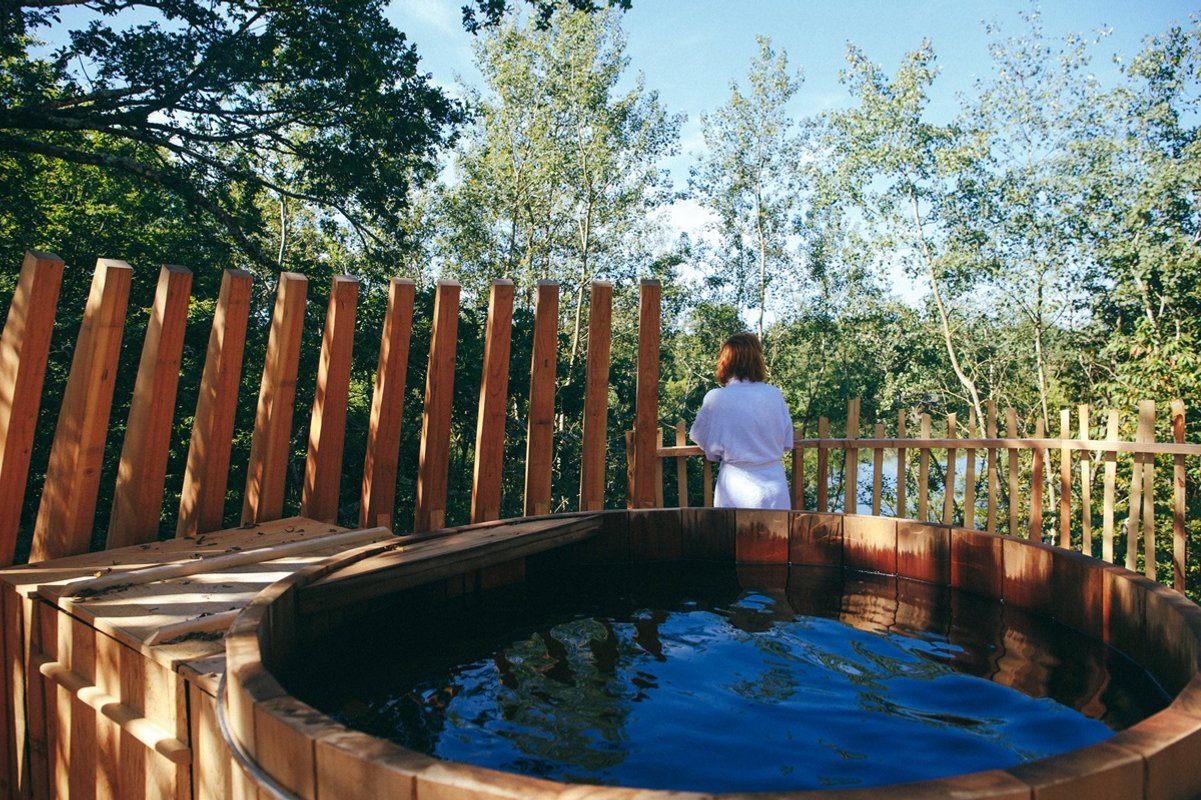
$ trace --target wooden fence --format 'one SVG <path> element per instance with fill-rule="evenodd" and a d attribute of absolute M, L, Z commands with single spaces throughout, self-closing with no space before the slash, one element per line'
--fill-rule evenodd
<path fill-rule="evenodd" d="M 1134 441 L 1120 441 L 1121 415 L 1115 410 L 1107 411 L 1101 428 L 1087 405 L 1078 406 L 1074 420 L 1069 409 L 1061 409 L 1059 437 L 1045 438 L 1040 419 L 1034 438 L 1019 438 L 1015 409 L 1004 409 L 1005 435 L 999 437 L 997 408 L 990 400 L 983 431 L 972 416 L 962 429 L 955 414 L 946 417 L 943 437 L 932 439 L 932 419 L 922 413 L 918 438 L 907 438 L 908 413 L 899 412 L 893 437 L 886 437 L 884 423 L 875 423 L 871 438 L 860 438 L 859 399 L 848 402 L 846 436 L 830 438 L 828 418 L 819 419 L 817 439 L 796 435 L 792 457 L 792 504 L 794 509 L 867 514 L 867 487 L 859 488 L 859 476 L 870 468 L 870 514 L 880 515 L 887 499 L 891 514 L 1049 542 L 1115 563 L 1122 544 L 1124 566 L 1135 571 L 1141 567 L 1148 577 L 1156 579 L 1158 556 L 1170 548 L 1174 588 L 1185 591 L 1187 570 L 1186 459 L 1201 457 L 1201 445 L 1184 443 L 1185 409 L 1180 399 L 1168 404 L 1174 442 L 1155 442 L 1156 402 L 1138 403 Z M 688 458 L 702 455 L 700 448 L 685 443 L 684 422 L 675 426 L 676 446 L 656 448 L 658 457 L 675 461 L 677 503 L 689 504 Z M 1171 545 L 1156 539 L 1156 457 L 1171 459 Z M 712 469 L 704 462 L 702 505 L 712 505 Z M 832 477 L 841 490 L 840 497 L 831 497 Z M 942 507 L 931 507 L 931 495 L 940 498 Z M 909 491 L 917 492 L 914 504 L 910 504 Z M 1116 519 L 1120 509 L 1126 512 L 1125 520 Z"/>

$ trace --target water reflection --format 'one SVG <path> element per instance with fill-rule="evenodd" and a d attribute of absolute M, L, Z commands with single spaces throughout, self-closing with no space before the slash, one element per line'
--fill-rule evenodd
<path fill-rule="evenodd" d="M 926 584 L 829 568 L 756 568 L 678 563 L 559 572 L 424 613 L 372 618 L 314 648 L 316 655 L 284 680 L 289 690 L 353 726 L 440 757 L 569 781 L 712 791 L 761 791 L 891 783 L 1003 766 L 1098 741 L 1167 703 L 1143 673 L 1097 642 L 995 602 Z M 381 643 L 365 651 L 360 642 Z"/>

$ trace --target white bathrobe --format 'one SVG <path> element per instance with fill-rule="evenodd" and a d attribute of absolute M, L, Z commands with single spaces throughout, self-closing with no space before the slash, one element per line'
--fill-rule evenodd
<path fill-rule="evenodd" d="M 733 379 L 724 387 L 708 391 L 690 431 L 691 439 L 700 446 L 710 461 L 721 461 L 713 504 L 718 507 L 789 509 L 791 504 L 788 487 L 781 461 L 781 455 L 793 448 L 793 429 L 787 406 L 779 390 L 770 384 Z"/>

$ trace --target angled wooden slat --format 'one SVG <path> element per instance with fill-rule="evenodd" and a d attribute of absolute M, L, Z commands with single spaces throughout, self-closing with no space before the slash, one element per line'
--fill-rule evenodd
<path fill-rule="evenodd" d="M 420 444 L 414 522 L 414 533 L 445 527 L 450 430 L 459 309 L 460 285 L 454 281 L 440 280 L 436 289 L 429 358 L 424 401 L 422 430 Z"/>
<path fill-rule="evenodd" d="M 161 269 L 133 392 L 115 486 L 105 548 L 111 549 L 158 540 L 173 419 L 193 273 L 183 267 L 164 265 Z"/>
<path fill-rule="evenodd" d="M 919 450 L 918 499 L 918 519 L 924 522 L 929 520 L 928 496 L 929 492 L 929 477 L 930 451 L 929 447 L 923 446 Z M 920 435 L 922 439 L 929 439 L 931 431 L 931 419 L 929 414 L 921 414 L 921 420 Z"/>
<path fill-rule="evenodd" d="M 88 551 L 94 526 L 96 505 L 132 271 L 126 262 L 99 258 L 95 271 L 76 345 L 51 448 L 30 556 L 31 562 L 51 559 Z"/>
<path fill-rule="evenodd" d="M 1087 453 L 1081 456 L 1080 463 L 1081 499 L 1080 503 L 1081 513 L 1081 553 L 1091 556 L 1093 548 L 1091 482 L 1092 482 L 1090 457 Z M 1077 409 L 1079 429 L 1079 437 L 1081 441 L 1088 441 L 1090 437 L 1090 407 L 1086 404 L 1079 404 Z"/>
<path fill-rule="evenodd" d="M 845 478 L 844 483 L 844 512 L 850 514 L 858 514 L 857 503 L 858 449 L 851 446 L 858 435 L 860 399 L 856 397 L 848 401 L 847 416 L 847 431 L 848 447 L 845 452 L 844 465 Z"/>
<path fill-rule="evenodd" d="M 658 421 L 661 297 L 660 281 L 643 280 L 640 285 L 640 296 L 638 338 L 638 358 L 636 396 L 634 508 L 651 508 L 655 506 L 658 492 L 655 484 L 657 459 L 655 452 L 658 432 Z"/>
<path fill-rule="evenodd" d="M 899 445 L 896 452 L 896 503 L 895 516 L 901 518 L 906 517 L 907 469 L 907 448 Z M 907 411 L 901 409 L 898 413 L 898 421 L 897 436 L 898 440 L 904 440 L 906 436 Z"/>
<path fill-rule="evenodd" d="M 1103 456 L 1104 470 L 1102 556 L 1103 560 L 1113 563 L 1115 558 L 1114 549 L 1116 476 L 1117 451 L 1106 451 Z M 1106 442 L 1117 441 L 1119 433 L 1119 411 L 1110 409 L 1107 415 Z"/>
<path fill-rule="evenodd" d="M 823 440 L 829 439 L 829 419 L 823 416 L 818 419 L 818 432 L 817 473 L 816 479 L 817 483 L 817 495 L 816 500 L 818 512 L 824 513 L 828 511 L 829 472 L 828 459 L 829 451 Z"/>
<path fill-rule="evenodd" d="M 181 538 L 221 529 L 223 516 L 237 401 L 250 304 L 251 275 L 243 270 L 225 270 L 213 320 L 199 392 L 184 476 L 176 536 Z"/>
<path fill-rule="evenodd" d="M 1143 454 L 1143 507 L 1142 518 L 1143 524 L 1144 574 L 1149 578 L 1155 581 L 1157 568 L 1157 546 L 1155 526 L 1154 489 L 1155 457 L 1151 454 Z M 1138 403 L 1139 415 L 1138 437 L 1140 441 L 1146 443 L 1155 441 L 1155 423 L 1156 403 L 1152 400 L 1143 400 Z"/>
<path fill-rule="evenodd" d="M 351 276 L 344 275 L 333 278 L 325 325 L 310 427 L 306 468 L 301 500 L 301 515 L 325 522 L 335 523 L 338 515 L 349 389 L 359 280 Z"/>
<path fill-rule="evenodd" d="M 963 527 L 971 529 L 975 528 L 976 495 L 976 449 L 968 446 L 965 450 L 965 459 Z M 969 410 L 969 416 L 967 425 L 966 438 L 970 440 L 974 438 L 976 433 L 976 417 L 974 408 Z"/>
<path fill-rule="evenodd" d="M 1176 590 L 1182 593 L 1186 591 L 1187 538 L 1186 513 L 1186 478 L 1185 459 L 1183 455 L 1178 455 L 1174 457 L 1173 482 L 1173 585 Z M 1182 400 L 1176 399 L 1170 403 L 1173 436 L 1175 443 L 1185 443 L 1185 407 Z"/>
<path fill-rule="evenodd" d="M 13 562 L 47 362 L 64 265 L 58 256 L 30 251 L 26 253 L 0 338 L 0 566 L 8 566 Z"/>
<path fill-rule="evenodd" d="M 609 399 L 609 379 L 611 351 L 612 300 L 613 284 L 605 281 L 596 281 L 592 283 L 589 313 L 589 336 L 588 340 L 581 471 L 580 510 L 595 511 L 604 509 L 606 442 Z"/>
<path fill-rule="evenodd" d="M 1066 447 L 1060 447 L 1060 454 L 1059 539 L 1059 546 L 1066 549 L 1071 547 L 1071 451 Z M 1070 411 L 1066 408 L 1060 410 L 1060 439 L 1067 440 L 1071 435 L 1071 426 Z"/>
<path fill-rule="evenodd" d="M 944 499 L 942 517 L 942 525 L 952 525 L 954 520 L 954 507 L 956 460 L 957 449 L 948 446 L 946 453 L 946 461 L 944 489 Z M 951 412 L 947 417 L 947 439 L 957 439 L 957 415 Z"/>
<path fill-rule="evenodd" d="M 509 366 L 514 296 L 513 282 L 506 280 L 495 280 L 492 286 L 486 326 L 484 357 L 477 417 L 471 517 L 473 523 L 495 520 L 500 517 L 501 489 L 504 455 L 506 405 L 508 397 Z"/>
<path fill-rule="evenodd" d="M 1036 446 L 1032 452 L 1032 458 L 1030 498 L 1030 512 L 1027 535 L 1030 540 L 1042 541 L 1042 532 L 1043 528 L 1042 519 L 1044 491 L 1044 469 L 1046 452 L 1044 448 Z M 1040 439 L 1044 437 L 1045 433 L 1043 420 L 1041 416 L 1036 419 L 1035 439 Z"/>
<path fill-rule="evenodd" d="M 248 465 L 241 520 L 244 525 L 282 518 L 291 438 L 300 351 L 307 295 L 307 277 L 293 272 L 284 272 L 280 275 L 268 339 Z"/>
<path fill-rule="evenodd" d="M 873 468 L 872 515 L 879 516 L 881 512 L 882 482 L 883 474 L 883 447 L 873 447 Z M 874 429 L 874 436 L 879 439 L 884 437 L 884 424 L 876 423 Z"/>
<path fill-rule="evenodd" d="M 552 281 L 540 281 L 537 288 L 530 382 L 527 434 L 526 463 L 523 512 L 526 516 L 549 514 L 552 485 L 553 435 L 557 363 L 558 333 L 559 283 Z M 653 451 L 646 460 L 650 465 L 655 460 Z"/>
<path fill-rule="evenodd" d="M 390 281 L 388 301 L 375 380 L 365 456 L 360 518 L 360 527 L 391 526 L 394 515 L 404 396 L 411 336 L 416 285 L 413 280 L 394 278 Z"/>

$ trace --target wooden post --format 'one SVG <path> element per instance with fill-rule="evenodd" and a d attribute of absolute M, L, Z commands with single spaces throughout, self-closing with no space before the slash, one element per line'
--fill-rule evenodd
<path fill-rule="evenodd" d="M 1174 568 L 1173 585 L 1176 590 L 1182 593 L 1186 591 L 1187 530 L 1186 525 L 1186 483 L 1185 456 L 1177 453 L 1174 457 L 1173 495 L 1173 562 Z M 1174 441 L 1178 444 L 1185 443 L 1185 408 L 1182 399 L 1171 400 L 1172 428 Z"/>
<path fill-rule="evenodd" d="M 1007 448 L 1008 516 L 1009 520 L 1008 531 L 1010 536 L 1018 537 L 1020 503 L 1019 486 L 1019 457 L 1016 448 Z M 1016 409 L 1006 407 L 1005 412 L 1007 438 L 1013 439 L 1017 438 L 1017 426 Z"/>
<path fill-rule="evenodd" d="M 1142 478 L 1143 462 L 1142 453 L 1134 452 L 1132 456 L 1130 495 L 1126 525 L 1127 533 L 1127 544 L 1125 562 L 1126 568 L 1132 571 L 1137 571 L 1137 559 L 1140 528 L 1140 514 L 1142 510 L 1142 494 L 1143 482 Z M 1140 407 L 1140 413 L 1136 424 L 1135 441 L 1139 443 L 1143 439 L 1144 422 Z"/>
<path fill-rule="evenodd" d="M 919 450 L 918 503 L 918 519 L 923 522 L 928 521 L 929 517 L 928 499 L 930 450 L 929 446 L 923 444 Z M 921 414 L 920 437 L 923 441 L 931 438 L 931 420 L 929 414 Z"/>
<path fill-rule="evenodd" d="M 333 524 L 338 516 L 351 364 L 355 332 L 355 321 L 359 282 L 357 278 L 344 275 L 333 277 L 323 337 L 311 418 L 306 467 L 301 499 L 301 515 Z"/>
<path fill-rule="evenodd" d="M 942 521 L 944 525 L 952 525 L 954 520 L 954 508 L 956 448 L 948 446 L 946 454 L 945 482 Z M 947 415 L 947 439 L 957 439 L 957 416 L 954 412 Z"/>
<path fill-rule="evenodd" d="M 661 508 L 665 507 L 663 479 L 663 459 L 659 457 L 656 452 L 655 461 L 655 508 Z M 662 428 L 656 427 L 656 451 L 664 446 L 664 438 Z"/>
<path fill-rule="evenodd" d="M 828 447 L 825 442 L 829 437 L 829 419 L 824 417 L 819 417 L 818 426 L 817 479 L 817 511 L 823 513 L 828 512 Z"/>
<path fill-rule="evenodd" d="M 987 496 L 986 529 L 988 533 L 996 533 L 997 521 L 997 503 L 999 492 L 999 480 L 996 448 L 987 448 L 986 462 L 987 476 Z M 997 412 L 995 400 L 988 400 L 987 407 L 986 438 L 993 439 L 997 438 Z"/>
<path fill-rule="evenodd" d="M 598 511 L 604 508 L 607 421 L 611 342 L 612 299 L 613 285 L 606 281 L 594 281 L 591 288 L 587 357 L 581 469 L 580 511 Z"/>
<path fill-rule="evenodd" d="M 846 436 L 848 440 L 848 445 L 844 452 L 844 470 L 845 474 L 844 487 L 844 513 L 851 514 L 857 514 L 858 449 L 851 446 L 858 435 L 860 400 L 857 396 L 848 401 Z"/>
<path fill-rule="evenodd" d="M 460 286 L 456 281 L 439 280 L 436 289 L 423 411 L 415 505 L 414 532 L 422 532 L 444 527 L 446 507 L 451 414 L 453 403 L 454 373 L 459 308 Z"/>
<path fill-rule="evenodd" d="M 877 445 L 873 450 L 873 489 L 872 516 L 879 516 L 881 512 L 882 480 L 883 472 L 883 448 Z M 874 439 L 884 439 L 884 424 L 876 423 L 874 429 Z"/>
<path fill-rule="evenodd" d="M 165 480 L 192 278 L 192 273 L 183 267 L 166 265 L 161 268 L 129 410 L 125 436 L 119 463 L 107 533 L 106 549 L 110 549 L 156 541 L 162 512 Z"/>
<path fill-rule="evenodd" d="M 640 286 L 640 303 L 638 337 L 638 360 L 636 398 L 634 508 L 650 508 L 655 506 L 657 495 L 655 483 L 658 459 L 656 452 L 658 425 L 658 392 L 660 341 L 661 289 L 659 281 L 643 280 Z"/>
<path fill-rule="evenodd" d="M 28 251 L 25 256 L 0 339 L 0 566 L 8 566 L 13 562 L 46 368 L 64 266 L 64 262 L 55 255 Z"/>
<path fill-rule="evenodd" d="M 1071 451 L 1065 444 L 1061 444 L 1060 453 L 1060 486 L 1059 509 L 1059 546 L 1066 549 L 1071 548 Z M 1071 437 L 1071 422 L 1069 409 L 1063 408 L 1060 412 L 1060 438 L 1063 443 Z"/>
<path fill-rule="evenodd" d="M 1156 580 L 1157 556 L 1154 505 L 1154 484 L 1155 456 L 1149 452 L 1141 455 L 1143 460 L 1143 516 L 1144 572 L 1149 579 Z M 1155 441 L 1155 421 L 1156 403 L 1152 400 L 1139 401 L 1139 439 L 1146 444 Z"/>
<path fill-rule="evenodd" d="M 1111 450 L 1104 452 L 1103 525 L 1102 559 L 1111 563 L 1115 561 L 1114 548 L 1116 473 L 1116 451 Z M 1118 440 L 1119 432 L 1119 411 L 1110 409 L 1107 415 L 1106 442 L 1114 442 Z"/>
<path fill-rule="evenodd" d="M 550 512 L 552 485 L 552 456 L 558 332 L 559 283 L 551 281 L 540 281 L 538 285 L 535 312 L 535 324 L 530 382 L 524 506 L 524 515 L 542 515 Z M 647 457 L 648 462 L 654 462 L 654 452 Z"/>
<path fill-rule="evenodd" d="M 629 430 L 624 432 L 626 451 L 627 504 L 627 509 L 632 509 L 634 506 L 634 467 L 636 456 L 634 448 L 634 430 Z"/>
<path fill-rule="evenodd" d="M 247 472 L 241 519 L 242 524 L 260 523 L 282 518 L 288 467 L 298 368 L 307 294 L 307 278 L 299 273 L 281 272 L 279 279 L 265 356 Z"/>
<path fill-rule="evenodd" d="M 707 458 L 703 460 L 703 482 L 704 496 L 703 501 L 704 507 L 712 508 L 714 500 L 713 495 L 714 489 L 713 484 L 712 463 Z"/>
<path fill-rule="evenodd" d="M 678 507 L 689 507 L 687 469 L 687 458 L 679 455 L 676 459 L 677 479 Z M 687 439 L 684 420 L 679 420 L 676 425 L 675 434 L 675 444 L 680 447 L 685 446 Z"/>
<path fill-rule="evenodd" d="M 895 517 L 904 518 L 906 509 L 906 483 L 907 479 L 906 470 L 906 447 L 898 447 L 896 453 L 896 500 Z M 898 414 L 897 438 L 903 440 L 906 436 L 906 411 L 902 410 Z"/>
<path fill-rule="evenodd" d="M 1044 480 L 1045 448 L 1035 444 L 1032 454 L 1031 494 L 1029 520 L 1027 538 L 1033 541 L 1042 541 L 1043 484 Z M 1041 415 L 1036 421 L 1035 439 L 1041 439 L 1045 437 L 1045 432 Z"/>
<path fill-rule="evenodd" d="M 793 434 L 794 444 L 792 452 L 793 459 L 792 464 L 792 499 L 791 506 L 793 510 L 804 510 L 804 502 L 805 498 L 804 491 L 805 484 L 804 471 L 804 448 L 795 444 L 800 435 L 799 429 L 794 428 Z"/>
<path fill-rule="evenodd" d="M 372 399 L 371 413 L 366 444 L 359 527 L 392 526 L 393 522 L 408 359 L 410 347 L 416 284 L 413 280 L 394 278 L 389 283 L 389 293 Z"/>
<path fill-rule="evenodd" d="M 31 563 L 88 551 L 93 528 L 101 472 L 132 272 L 128 264 L 118 260 L 99 259 L 94 274 L 54 434 L 30 555 Z"/>
<path fill-rule="evenodd" d="M 213 321 L 202 375 L 184 475 L 176 536 L 183 539 L 222 528 L 222 523 L 237 400 L 249 312 L 251 275 L 243 270 L 226 270 L 223 277 Z"/>
<path fill-rule="evenodd" d="M 487 319 L 484 358 L 477 415 L 477 422 L 471 515 L 471 522 L 475 523 L 499 519 L 500 515 L 504 454 L 506 406 L 508 395 L 509 366 L 514 294 L 513 282 L 508 280 L 495 280 L 492 286 Z"/>
<path fill-rule="evenodd" d="M 965 451 L 965 467 L 963 515 L 963 527 L 970 529 L 975 529 L 976 481 L 976 448 L 968 447 Z M 966 437 L 969 441 L 975 438 L 977 425 L 974 408 L 969 410 Z"/>
<path fill-rule="evenodd" d="M 1086 555 L 1092 556 L 1091 474 L 1091 464 L 1089 452 L 1085 451 L 1081 453 L 1080 462 L 1081 502 L 1081 552 Z M 1078 404 L 1079 441 L 1086 442 L 1090 440 L 1090 410 L 1088 404 Z"/>

